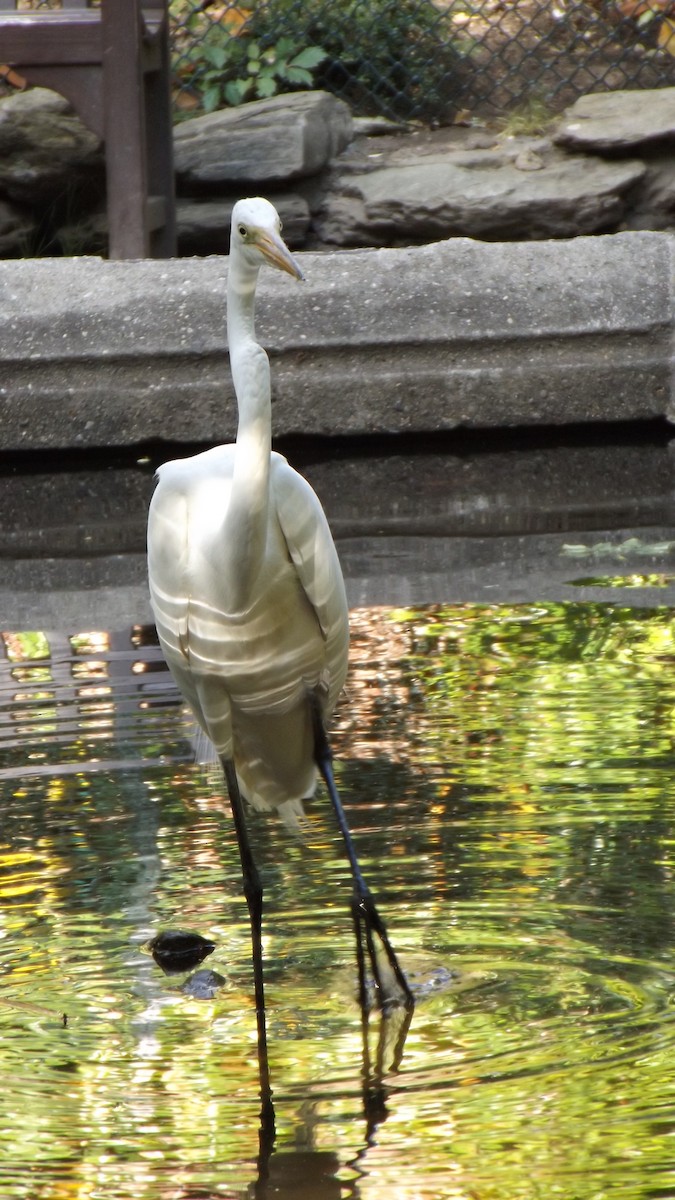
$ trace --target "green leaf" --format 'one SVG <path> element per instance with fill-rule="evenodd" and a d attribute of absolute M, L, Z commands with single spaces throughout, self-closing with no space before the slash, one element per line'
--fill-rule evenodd
<path fill-rule="evenodd" d="M 227 83 L 224 89 L 224 95 L 228 104 L 232 106 L 237 106 L 242 103 L 252 86 L 252 80 L 235 80 Z"/>
<path fill-rule="evenodd" d="M 202 106 L 205 112 L 210 112 L 215 110 L 221 102 L 221 89 L 219 83 L 206 88 L 202 96 Z"/>
<path fill-rule="evenodd" d="M 282 71 L 284 76 L 290 83 L 300 84 L 304 86 L 311 86 L 313 79 L 312 74 L 308 71 L 296 66 L 290 65 Z"/>
<path fill-rule="evenodd" d="M 227 61 L 228 55 L 223 46 L 219 45 L 204 45 L 202 55 L 205 61 L 218 69 L 222 69 Z"/>
<path fill-rule="evenodd" d="M 256 90 L 258 95 L 262 98 L 267 98 L 276 94 L 278 90 L 278 86 L 276 81 L 272 75 L 262 75 L 258 77 Z"/>
<path fill-rule="evenodd" d="M 280 59 L 288 59 L 293 52 L 295 51 L 297 43 L 292 39 L 288 37 L 283 37 L 275 44 L 274 49 L 276 56 Z"/>
<path fill-rule="evenodd" d="M 324 61 L 328 56 L 326 51 L 319 47 L 312 46 L 304 49 L 291 60 L 290 66 L 294 67 L 303 68 L 310 71 Z"/>

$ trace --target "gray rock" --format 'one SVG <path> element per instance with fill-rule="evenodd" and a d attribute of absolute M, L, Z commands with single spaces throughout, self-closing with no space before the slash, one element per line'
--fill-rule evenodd
<path fill-rule="evenodd" d="M 410 126 L 405 122 L 399 122 L 383 116 L 355 116 L 353 120 L 353 137 L 380 137 L 409 132 Z"/>
<path fill-rule="evenodd" d="M 675 153 L 657 152 L 645 153 L 643 160 L 646 168 L 645 174 L 635 194 L 625 222 L 625 227 L 629 229 L 650 229 L 654 230 L 675 228 Z"/>
<path fill-rule="evenodd" d="M 197 199 L 183 198 L 178 200 L 176 209 L 178 252 L 181 256 L 228 254 L 231 212 L 237 197 L 220 197 L 216 199 Z M 108 234 L 107 215 L 104 209 L 80 217 L 76 222 L 66 223 L 57 230 L 56 239 L 66 255 L 104 255 L 107 251 Z M 293 247 L 302 246 L 311 218 L 309 207 L 303 198 L 292 193 L 284 193 L 272 197 L 282 219 L 285 240 Z"/>
<path fill-rule="evenodd" d="M 179 255 L 229 254 L 229 245 L 231 214 L 236 198 L 210 199 L 179 199 L 177 203 L 177 230 Z M 311 220 L 309 207 L 305 199 L 293 193 L 284 193 L 271 196 L 282 220 L 284 239 L 294 248 L 302 245 Z"/>
<path fill-rule="evenodd" d="M 386 121 L 353 120 L 345 103 L 325 93 L 299 92 L 192 119 L 175 129 L 179 192 L 179 250 L 184 256 L 227 252 L 230 205 L 242 195 L 261 192 L 279 203 L 287 237 L 294 246 L 397 246 L 463 235 L 489 240 L 563 238 L 622 229 L 670 229 L 675 223 L 675 88 L 648 92 L 612 93 L 587 96 L 568 109 L 552 145 L 550 138 L 501 137 L 489 131 L 452 129 L 401 131 L 402 127 Z M 29 213 L 44 222 L 46 253 L 104 254 L 107 250 L 103 157 L 99 141 L 74 115 L 66 99 L 40 88 L 0 100 L 0 197 L 10 205 L 0 212 L 0 257 L 22 254 L 33 230 Z M 626 148 L 639 145 L 641 159 L 623 159 Z M 563 149 L 575 145 L 590 152 L 582 156 Z M 613 152 L 610 160 L 589 151 Z"/>
<path fill-rule="evenodd" d="M 101 185 L 104 177 L 103 154 L 100 139 L 82 123 L 64 98 L 47 89 L 37 88 L 0 99 L 0 190 L 10 199 L 36 207 L 40 204 L 51 204 L 56 198 L 66 203 L 68 195 L 73 196 L 85 186 Z"/>
<path fill-rule="evenodd" d="M 470 153 L 431 157 L 358 175 L 352 174 L 327 195 L 313 225 L 323 241 L 338 245 L 382 245 L 462 235 L 493 240 L 520 238 L 562 238 L 616 228 L 624 215 L 624 194 L 643 177 L 645 166 L 637 160 L 611 163 L 570 156 L 554 151 L 539 159 L 536 172 L 523 170 L 504 155 L 478 150 Z"/>
<path fill-rule="evenodd" d="M 348 144 L 352 136 L 352 119 L 350 110 L 344 102 L 325 92 L 296 92 L 196 117 L 177 126 L 174 136 L 174 156 L 179 190 L 187 191 L 218 186 L 228 187 L 256 184 L 274 185 L 314 175 Z"/>
<path fill-rule="evenodd" d="M 0 199 L 0 257 L 8 258 L 21 257 L 28 253 L 32 245 L 32 241 L 37 229 L 37 224 L 33 217 L 24 211 Z"/>
<path fill-rule="evenodd" d="M 562 146 L 599 153 L 629 151 L 664 140 L 675 143 L 675 87 L 643 91 L 635 90 L 588 94 L 579 99 L 567 109 L 563 119 L 554 136 L 556 143 Z"/>

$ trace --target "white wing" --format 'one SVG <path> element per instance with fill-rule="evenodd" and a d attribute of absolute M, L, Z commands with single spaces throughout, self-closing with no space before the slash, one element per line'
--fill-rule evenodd
<path fill-rule="evenodd" d="M 328 690 L 324 710 L 326 717 L 333 711 L 346 677 L 349 639 L 348 606 L 343 576 L 331 532 L 321 504 L 308 482 L 288 465 L 283 457 L 273 454 L 271 489 L 280 525 L 301 585 L 317 617 L 325 643 L 325 680 Z"/>

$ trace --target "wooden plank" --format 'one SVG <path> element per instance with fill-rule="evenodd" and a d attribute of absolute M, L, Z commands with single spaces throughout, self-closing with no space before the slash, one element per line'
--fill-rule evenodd
<path fill-rule="evenodd" d="M 107 180 L 107 197 L 109 240 L 109 256 L 114 259 L 142 258 L 150 256 L 149 232 L 146 223 L 146 201 L 148 194 L 146 117 L 144 104 L 143 53 L 143 33 L 137 0 L 116 0 L 115 4 L 108 3 L 103 12 L 105 66 L 103 83 Z"/>
<path fill-rule="evenodd" d="M 71 64 L 64 65 L 52 64 L 23 67 L 30 84 L 56 91 L 65 97 L 71 104 L 85 124 L 103 140 L 104 132 L 103 104 L 101 82 L 101 65 L 96 63 L 80 64 Z"/>
<path fill-rule="evenodd" d="M 102 63 L 102 41 L 100 13 L 96 10 L 82 10 L 69 16 L 63 9 L 38 13 L 1 13 L 0 18 L 0 60 L 11 65 L 83 64 Z"/>
<path fill-rule="evenodd" d="M 53 88 L 67 97 L 87 124 L 103 137 L 106 149 L 107 197 L 110 258 L 143 258 L 153 254 L 170 257 L 175 253 L 170 74 L 166 0 L 105 0 L 101 9 L 74 8 L 83 0 L 65 0 L 62 10 L 14 11 L 7 9 L 8 0 L 0 0 L 0 63 L 17 68 L 31 83 Z"/>
<path fill-rule="evenodd" d="M 89 0 L 62 0 L 61 11 L 77 10 L 81 11 L 89 8 Z M 0 12 L 9 11 L 13 12 L 17 10 L 18 4 L 18 0 L 0 0 Z M 38 15 L 34 9 L 28 15 Z M 40 9 L 38 12 L 47 12 L 51 10 Z M 155 0 L 148 0 L 152 5 Z"/>
<path fill-rule="evenodd" d="M 102 60 L 102 39 L 100 9 L 86 9 L 74 11 L 69 17 L 66 10 L 53 10 L 41 12 L 7 12 L 0 9 L 0 62 L 16 66 L 23 65 L 71 64 L 78 65 L 100 64 Z M 156 69 L 158 56 L 154 42 L 161 30 L 162 21 L 154 10 L 144 14 L 144 31 L 148 41 L 146 45 L 147 67 Z"/>

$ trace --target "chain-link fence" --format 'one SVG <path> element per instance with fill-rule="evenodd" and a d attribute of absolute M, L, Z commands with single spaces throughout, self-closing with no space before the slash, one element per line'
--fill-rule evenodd
<path fill-rule="evenodd" d="M 482 115 L 508 113 L 521 108 L 555 112 L 588 91 L 675 86 L 675 0 L 240 0 L 169 0 L 174 71 L 174 97 L 178 117 L 302 87 L 322 87 L 346 99 L 356 112 L 444 124 L 463 110 Z M 14 0 L 19 8 L 61 7 L 63 0 Z"/>
<path fill-rule="evenodd" d="M 358 113 L 445 123 L 461 110 L 492 115 L 534 105 L 557 111 L 586 91 L 675 86 L 675 0 L 361 0 L 249 0 L 241 5 L 215 0 L 171 0 L 177 109 L 184 113 L 259 98 L 301 86 L 323 87 L 346 99 Z"/>

